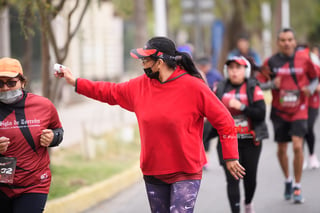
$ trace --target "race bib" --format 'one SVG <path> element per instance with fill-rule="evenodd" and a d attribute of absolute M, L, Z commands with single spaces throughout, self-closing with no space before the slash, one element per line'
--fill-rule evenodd
<path fill-rule="evenodd" d="M 249 132 L 250 130 L 249 122 L 247 117 L 243 115 L 239 115 L 237 116 L 233 116 L 233 117 L 237 131 L 238 134 L 244 134 Z"/>
<path fill-rule="evenodd" d="M 280 90 L 280 100 L 279 100 L 282 107 L 289 107 L 293 108 L 299 106 L 300 102 L 300 94 L 299 90 Z"/>
<path fill-rule="evenodd" d="M 16 163 L 17 161 L 15 157 L 0 157 L 0 182 L 3 183 L 13 183 L 14 176 L 16 167 Z"/>
<path fill-rule="evenodd" d="M 234 119 L 237 132 L 237 138 L 240 139 L 253 139 L 253 137 L 251 133 L 251 129 L 250 124 L 247 117 L 243 115 L 239 115 L 237 116 L 233 116 L 233 120 Z"/>

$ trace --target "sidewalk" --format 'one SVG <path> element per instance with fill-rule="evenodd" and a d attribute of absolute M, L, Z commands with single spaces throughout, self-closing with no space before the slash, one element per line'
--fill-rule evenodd
<path fill-rule="evenodd" d="M 138 123 L 134 113 L 125 110 L 118 106 L 111 106 L 107 104 L 84 97 L 80 97 L 81 103 L 77 104 L 67 107 L 62 107 L 57 109 L 64 129 L 64 137 L 63 141 L 59 147 L 67 147 L 75 144 L 80 143 L 84 140 L 84 133 L 87 132 L 93 135 L 99 135 L 102 133 L 115 129 L 119 129 L 120 127 L 131 126 Z"/>
<path fill-rule="evenodd" d="M 136 165 L 120 174 L 114 176 L 104 181 L 98 183 L 94 185 L 85 187 L 71 194 L 64 197 L 53 200 L 48 201 L 46 205 L 44 213 L 74 213 L 81 212 L 99 203 L 112 197 L 126 188 L 138 182 L 142 177 L 139 166 L 139 162 Z"/>

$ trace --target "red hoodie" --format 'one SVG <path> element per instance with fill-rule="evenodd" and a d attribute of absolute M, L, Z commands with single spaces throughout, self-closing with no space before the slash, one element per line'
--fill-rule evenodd
<path fill-rule="evenodd" d="M 79 78 L 76 82 L 76 92 L 97 100 L 113 105 L 117 104 L 126 109 L 135 113 L 139 124 L 141 143 L 140 166 L 144 175 L 156 175 L 169 174 L 178 172 L 193 173 L 198 173 L 206 162 L 206 158 L 202 140 L 204 117 L 206 117 L 218 131 L 222 143 L 223 151 L 223 155 L 225 159 L 238 159 L 237 140 L 234 122 L 229 112 L 220 101 L 203 81 L 190 75 L 184 70 L 177 68 L 166 82 L 161 82 L 154 79 L 149 79 L 146 74 L 122 83 L 95 82 Z"/>

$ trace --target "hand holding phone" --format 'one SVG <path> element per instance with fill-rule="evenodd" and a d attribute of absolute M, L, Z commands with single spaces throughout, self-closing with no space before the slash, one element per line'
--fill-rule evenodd
<path fill-rule="evenodd" d="M 63 65 L 56 63 L 55 62 L 54 66 L 53 70 L 54 68 L 54 72 L 56 72 L 60 73 L 61 72 L 60 68 L 64 69 L 67 68 Z"/>
<path fill-rule="evenodd" d="M 60 78 L 65 78 L 66 82 L 71 85 L 74 86 L 75 86 L 75 81 L 76 81 L 71 72 L 69 68 L 63 65 L 59 64 L 55 63 L 57 64 L 54 64 L 54 73 L 55 77 Z"/>

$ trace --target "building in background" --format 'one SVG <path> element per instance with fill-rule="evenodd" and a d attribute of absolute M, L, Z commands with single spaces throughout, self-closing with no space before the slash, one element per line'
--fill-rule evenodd
<path fill-rule="evenodd" d="M 71 43 L 69 53 L 64 64 L 65 65 L 71 68 L 75 76 L 77 76 L 93 80 L 112 80 L 121 78 L 124 74 L 123 39 L 124 24 L 122 19 L 114 15 L 115 14 L 113 4 L 109 2 L 103 1 L 99 4 L 98 1 L 92 1 L 84 17 L 80 27 L 75 37 Z M 64 17 L 62 12 L 53 22 L 54 27 L 57 38 L 58 45 L 63 45 L 66 39 L 65 37 L 67 26 L 66 17 Z M 68 87 L 64 87 L 62 102 L 68 102 L 73 101 L 74 93 L 75 92 Z M 71 7 L 74 5 L 68 2 L 68 4 L 64 7 Z M 74 18 L 76 22 L 80 14 L 76 14 Z"/>

